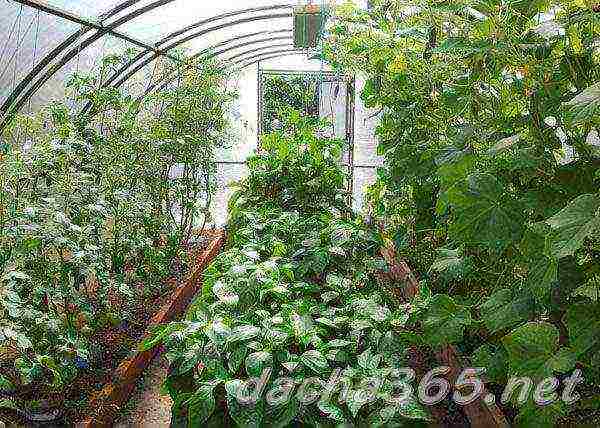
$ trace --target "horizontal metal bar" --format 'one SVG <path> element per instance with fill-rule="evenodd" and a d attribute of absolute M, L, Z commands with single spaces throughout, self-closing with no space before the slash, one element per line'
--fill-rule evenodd
<path fill-rule="evenodd" d="M 301 75 L 310 74 L 314 74 L 335 75 L 340 74 L 331 70 L 300 70 L 278 69 L 267 69 L 261 68 L 261 72 L 264 74 L 303 74 Z"/>
<path fill-rule="evenodd" d="M 233 56 L 228 58 L 223 58 L 222 60 L 223 62 L 227 62 L 235 60 L 246 55 L 261 51 L 265 49 L 276 48 L 282 48 L 286 47 L 294 49 L 294 47 L 293 43 L 289 43 L 287 44 L 278 44 L 267 46 L 265 46 L 247 51 Z M 278 51 L 276 52 L 272 52 L 275 53 L 284 52 L 282 51 Z M 246 58 L 249 59 L 254 58 L 252 57 L 250 58 Z"/>
<path fill-rule="evenodd" d="M 247 58 L 242 58 L 236 61 L 232 62 L 233 66 L 244 63 L 248 61 L 256 59 L 255 63 L 262 60 L 271 59 L 272 57 L 266 57 L 273 54 L 281 54 L 285 53 L 287 55 L 280 55 L 276 57 L 296 55 L 301 55 L 304 51 L 293 48 L 294 49 L 280 50 L 276 51 L 266 52 Z M 244 66 L 252 65 L 252 63 L 244 65 Z M 260 58 L 263 57 L 265 58 Z"/>

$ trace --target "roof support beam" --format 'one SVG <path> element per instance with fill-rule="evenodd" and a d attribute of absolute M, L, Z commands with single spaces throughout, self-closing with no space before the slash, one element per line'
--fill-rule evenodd
<path fill-rule="evenodd" d="M 11 0 L 17 3 L 30 7 L 43 12 L 69 21 L 89 28 L 99 30 L 133 44 L 146 50 L 161 54 L 163 53 L 154 46 L 134 37 L 128 35 L 115 29 L 105 26 L 101 23 L 90 20 L 81 16 L 50 5 L 39 0 Z"/>
<path fill-rule="evenodd" d="M 173 2 L 175 0 L 157 0 L 127 14 L 97 31 L 68 52 L 61 58 L 49 67 L 46 67 L 60 54 L 80 37 L 91 29 L 84 26 L 46 56 L 19 84 L 8 97 L 0 109 L 4 113 L 4 117 L 0 118 L 0 131 L 7 125 L 10 119 L 39 88 L 44 84 L 58 71 L 66 64 L 83 50 L 106 34 L 109 31 L 141 15 L 166 4 Z M 30 85 L 30 83 L 45 69 L 47 69 L 45 73 Z M 21 94 L 29 85 L 29 88 L 24 95 L 20 96 Z M 115 10 L 119 10 L 118 6 Z"/>

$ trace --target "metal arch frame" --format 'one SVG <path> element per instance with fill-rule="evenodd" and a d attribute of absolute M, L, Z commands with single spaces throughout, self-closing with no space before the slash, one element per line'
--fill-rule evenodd
<path fill-rule="evenodd" d="M 285 47 L 293 49 L 297 49 L 300 53 L 303 51 L 300 49 L 294 48 L 293 42 L 292 44 L 277 44 L 269 46 L 266 46 L 247 51 L 233 56 L 229 58 L 225 58 L 221 61 L 225 62 L 229 62 L 237 59 L 246 55 L 261 51 L 265 49 L 276 48 L 281 48 Z M 269 53 L 277 53 L 286 52 L 290 50 L 288 49 L 284 50 L 280 50 Z M 253 56 L 246 59 L 256 58 Z"/>
<path fill-rule="evenodd" d="M 41 71 L 36 68 L 19 84 L 19 88 L 14 90 L 0 109 L 5 114 L 0 123 L 0 131 L 5 127 L 9 119 L 15 111 L 19 111 L 25 102 L 44 84 L 59 70 L 80 52 L 109 32 L 111 30 L 129 21 L 154 9 L 174 1 L 175 0 L 157 0 L 149 4 L 133 11 L 118 19 L 102 29 L 97 31 L 92 35 L 80 43 L 77 47 L 70 50 L 60 59 L 55 63 L 34 83 L 29 88 L 26 92 L 20 99 L 16 100 L 19 95 L 32 79 L 31 74 L 35 75 Z M 57 52 L 59 54 L 69 45 L 64 42 L 60 45 L 64 47 Z M 52 61 L 48 54 L 46 58 L 48 63 Z M 89 29 L 83 29 L 82 35 L 86 33 Z"/>
<path fill-rule="evenodd" d="M 261 15 L 253 17 L 240 19 L 235 21 L 217 25 L 189 35 L 165 47 L 165 50 L 170 50 L 186 42 L 202 36 L 211 32 L 220 30 L 221 29 L 240 24 L 262 20 L 284 18 L 291 17 L 292 13 L 287 13 L 285 14 L 275 14 Z M 112 85 L 117 88 L 130 78 L 142 68 L 157 58 L 159 56 L 155 54 L 144 60 L 120 78 Z M 107 80 L 107 83 L 112 83 L 122 70 L 128 68 L 133 62 L 126 65 Z"/>
<path fill-rule="evenodd" d="M 247 58 L 243 58 L 239 60 L 232 62 L 231 66 L 234 66 L 241 63 L 245 63 L 246 61 L 255 60 L 253 63 L 255 63 L 266 59 L 270 59 L 278 57 L 288 56 L 301 54 L 305 50 L 292 48 L 293 49 L 289 49 L 274 51 L 264 52 L 260 54 Z M 282 55 L 275 55 L 274 57 L 269 57 L 274 54 L 284 54 Z M 250 63 L 245 66 L 251 65 Z M 229 60 L 234 59 L 230 58 Z"/>
<path fill-rule="evenodd" d="M 190 30 L 222 19 L 254 12 L 268 10 L 274 10 L 293 7 L 290 5 L 275 5 L 266 7 L 250 8 L 224 13 L 205 19 L 196 22 L 182 29 L 172 33 L 164 37 L 155 44 L 155 47 L 159 48 L 169 41 Z M 148 51 L 143 51 L 137 55 L 124 65 L 111 76 L 106 81 L 103 85 L 105 87 L 113 83 L 131 67 L 136 63 L 144 58 Z M 156 54 L 146 59 L 135 67 L 133 72 L 129 72 L 123 82 L 119 81 L 114 87 L 120 86 L 120 85 L 143 67 L 158 57 Z M 191 38 L 186 37 L 165 47 L 160 51 L 168 51 L 194 38 L 202 36 L 207 33 L 200 32 L 192 34 Z M 238 21 L 234 21 L 229 25 L 237 25 Z"/>
<path fill-rule="evenodd" d="M 89 21 L 83 22 L 83 17 L 79 23 L 85 26 L 69 37 L 53 50 L 24 78 L 10 95 L 0 109 L 5 114 L 0 123 L 0 131 L 5 127 L 12 113 L 19 110 L 27 100 L 61 68 L 80 52 L 105 34 L 109 33 L 121 38 L 122 33 L 115 31 L 115 28 L 143 14 L 169 3 L 175 0 L 159 0 L 127 14 L 107 26 L 86 26 Z M 191 28 L 195 28 L 206 23 L 232 16 L 263 10 L 283 8 L 292 8 L 294 5 L 276 5 L 230 12 L 212 17 L 198 22 L 169 35 L 153 47 L 149 45 L 144 46 L 145 51 L 128 63 L 127 68 L 149 52 L 155 52 L 150 61 L 162 55 L 168 56 L 175 60 L 179 59 L 166 54 L 167 51 L 180 44 L 207 33 L 203 32 L 189 36 L 178 42 L 169 46 L 165 49 L 159 49 L 159 46 L 172 38 L 184 33 Z M 30 86 L 29 90 L 18 100 L 19 96 L 36 76 L 42 72 L 52 61 L 80 37 L 89 32 L 92 27 L 98 29 L 95 34 L 79 44 L 77 48 L 70 51 L 59 61 L 53 65 L 43 76 Z M 141 0 L 128 0 L 115 7 L 110 11 L 102 16 L 104 21 Z M 59 9 L 50 6 L 45 8 L 35 0 L 14 0 L 18 1 L 27 2 L 30 6 L 52 14 L 56 16 L 61 16 Z M 116 78 L 120 73 L 116 73 L 112 78 Z M 279 16 L 268 16 L 273 19 Z M 73 19 L 79 18 L 72 14 Z M 229 23 L 235 25 L 241 22 Z M 287 16 L 293 16 L 290 12 Z M 66 15 L 61 17 L 68 19 Z"/>
<path fill-rule="evenodd" d="M 158 41 L 156 45 L 159 46 L 189 31 L 199 27 L 205 24 L 213 22 L 217 20 L 246 13 L 280 9 L 294 8 L 293 4 L 287 3 L 289 4 L 282 4 L 259 7 L 243 9 L 219 14 L 207 19 L 200 20 L 172 33 L 168 34 Z"/>
<path fill-rule="evenodd" d="M 243 59 L 239 61 L 235 61 L 232 65 L 234 66 L 238 66 L 239 65 L 238 69 L 242 69 L 255 64 L 261 61 L 272 59 L 281 58 L 281 57 L 298 55 L 300 53 L 298 52 L 290 52 L 290 53 L 261 57 L 248 63 L 245 63 L 246 60 Z"/>
<path fill-rule="evenodd" d="M 230 43 L 237 40 L 267 33 L 274 34 L 287 32 L 291 34 L 292 30 L 287 30 L 264 31 L 236 37 L 219 43 L 209 47 L 191 56 L 190 59 L 194 59 L 206 54 L 211 54 L 213 49 Z M 173 70 L 173 73 L 150 85 L 144 93 L 138 99 L 143 97 L 156 90 L 160 91 L 177 77 L 176 74 L 178 70 Z M 235 45 L 223 50 L 215 52 L 211 55 L 207 55 L 207 58 L 212 58 L 225 52 L 245 46 L 268 41 L 277 40 L 292 39 L 292 36 L 287 37 L 283 36 L 281 37 L 274 37 L 266 39 L 261 39 L 246 43 Z M 186 70 L 195 67 L 195 64 L 189 64 L 182 70 Z"/>

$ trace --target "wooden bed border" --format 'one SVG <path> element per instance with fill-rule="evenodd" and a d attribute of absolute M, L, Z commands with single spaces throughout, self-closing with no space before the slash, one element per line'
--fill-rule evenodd
<path fill-rule="evenodd" d="M 111 427 L 118 412 L 129 399 L 139 378 L 150 364 L 159 351 L 160 347 L 155 347 L 146 351 L 137 351 L 133 356 L 126 359 L 115 369 L 110 383 L 104 386 L 102 390 L 92 396 L 90 402 L 91 408 L 95 409 L 95 413 L 75 425 L 79 428 L 98 428 Z M 168 323 L 185 312 L 193 297 L 201 289 L 201 276 L 204 270 L 221 250 L 226 240 L 226 235 L 224 231 L 218 231 L 209 235 L 212 239 L 207 248 L 200 252 L 191 271 L 186 278 L 174 291 L 172 297 L 151 320 L 143 337 L 148 337 L 152 328 L 158 325 Z"/>

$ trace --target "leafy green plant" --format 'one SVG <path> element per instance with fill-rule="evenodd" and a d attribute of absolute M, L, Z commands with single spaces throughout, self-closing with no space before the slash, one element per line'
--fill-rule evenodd
<path fill-rule="evenodd" d="M 208 209 L 214 189 L 214 150 L 227 142 L 227 108 L 235 95 L 226 88 L 223 71 L 217 64 L 190 66 L 177 86 L 137 99 L 111 87 L 101 85 L 110 69 L 120 66 L 124 57 L 107 57 L 95 73 L 73 76 L 67 84 L 75 99 L 92 103 L 90 114 L 81 115 L 62 104 L 51 104 L 35 117 L 17 117 L 7 133 L 0 154 L 0 367 L 3 373 L 2 382 L 13 384 L 17 394 L 37 389 L 39 396 L 63 391 L 79 372 L 93 366 L 101 356 L 95 335 L 107 328 L 117 329 L 149 297 L 164 291 L 166 279 L 178 275 L 176 264 L 185 265 L 192 228 L 202 228 L 209 218 Z M 182 171 L 181 177 L 172 177 L 171 171 L 178 166 Z"/>
<path fill-rule="evenodd" d="M 405 364 L 408 344 L 401 334 L 406 308 L 395 309 L 398 305 L 376 278 L 386 265 L 377 254 L 379 246 L 378 238 L 349 210 L 344 169 L 340 164 L 342 142 L 317 137 L 318 121 L 292 111 L 284 130 L 264 136 L 259 153 L 248 160 L 250 172 L 230 201 L 229 246 L 209 267 L 205 273 L 202 292 L 190 307 L 185 321 L 161 327 L 145 345 L 146 349 L 164 341 L 172 370 L 165 384 L 174 401 L 174 418 L 186 426 L 196 426 L 231 419 L 239 426 L 287 426 L 296 420 L 306 426 L 352 422 L 386 427 L 410 419 L 416 425 L 429 419 L 427 412 L 412 396 L 401 402 L 392 402 L 394 373 Z M 292 390 L 314 376 L 325 384 L 337 370 L 348 390 L 343 401 L 339 389 L 311 401 L 304 401 Z M 266 375 L 266 391 L 252 403 L 240 402 L 239 397 L 248 381 Z M 368 379 L 382 379 L 376 400 L 365 400 Z M 283 378 L 291 379 L 292 391 L 277 395 L 282 400 L 272 400 L 274 391 L 281 391 Z"/>
<path fill-rule="evenodd" d="M 378 170 L 379 181 L 371 190 L 371 207 L 401 251 L 438 293 L 429 314 L 423 314 L 424 338 L 434 349 L 446 343 L 457 343 L 480 358 L 486 354 L 495 378 L 526 374 L 520 358 L 541 351 L 534 337 L 544 340 L 543 353 L 562 356 L 561 363 L 544 364 L 545 374 L 567 372 L 577 365 L 586 369 L 587 379 L 598 385 L 594 339 L 596 323 L 586 315 L 585 322 L 573 313 L 592 314 L 596 307 L 594 285 L 600 265 L 598 215 L 599 145 L 592 143 L 600 124 L 598 88 L 600 59 L 597 42 L 600 30 L 595 2 L 559 0 L 522 2 L 478 1 L 443 2 L 427 1 L 376 1 L 368 12 L 346 5 L 339 8 L 322 54 L 339 70 L 366 73 L 368 78 L 362 97 L 367 106 L 380 109 L 382 117 L 377 130 L 379 154 L 385 157 L 385 167 Z M 524 405 L 516 421 L 523 426 L 552 426 L 564 409 Z M 435 326 L 447 325 L 452 333 L 441 337 Z M 497 367 L 506 367 L 504 374 L 497 373 Z"/>

